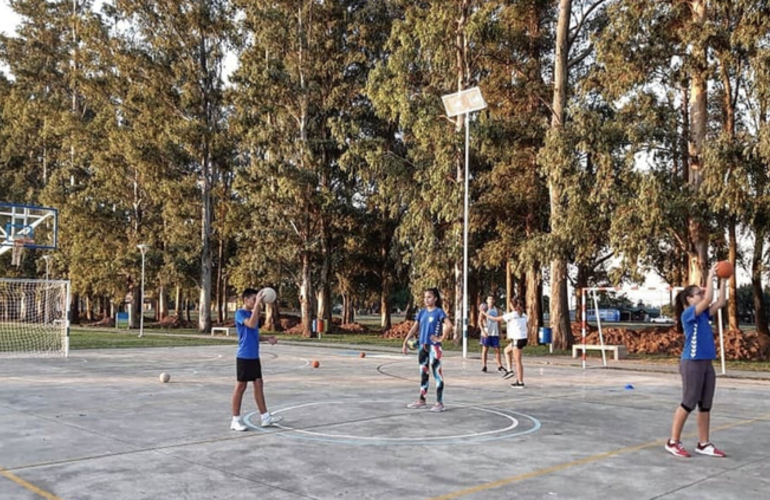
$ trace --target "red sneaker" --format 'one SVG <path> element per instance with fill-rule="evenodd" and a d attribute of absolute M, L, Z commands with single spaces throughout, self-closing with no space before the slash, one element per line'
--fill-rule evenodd
<path fill-rule="evenodd" d="M 699 442 L 695 449 L 695 452 L 704 455 L 723 458 L 727 455 L 715 447 L 712 443 L 708 442 L 709 443 L 701 444 Z"/>
<path fill-rule="evenodd" d="M 684 457 L 686 458 L 691 456 L 683 446 L 680 441 L 673 442 L 669 440 L 665 446 L 666 451 L 676 456 L 680 457 Z"/>

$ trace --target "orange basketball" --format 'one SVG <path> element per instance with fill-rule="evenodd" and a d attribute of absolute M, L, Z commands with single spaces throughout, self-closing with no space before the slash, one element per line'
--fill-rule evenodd
<path fill-rule="evenodd" d="M 716 273 L 717 277 L 724 279 L 730 278 L 734 272 L 734 268 L 732 264 L 728 261 L 718 261 L 716 268 Z"/>
<path fill-rule="evenodd" d="M 366 353 L 362 351 L 362 353 L 361 351 L 359 355 L 361 358 L 365 358 L 366 354 Z"/>
<path fill-rule="evenodd" d="M 311 362 L 311 364 L 313 368 L 318 368 L 320 365 L 319 361 L 315 360 Z"/>

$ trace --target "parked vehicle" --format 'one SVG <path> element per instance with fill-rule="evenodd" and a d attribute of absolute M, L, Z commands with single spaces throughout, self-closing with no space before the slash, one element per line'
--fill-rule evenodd
<path fill-rule="evenodd" d="M 676 322 L 673 318 L 666 316 L 658 316 L 660 317 L 653 318 L 652 317 L 650 321 L 653 323 L 672 324 Z"/>

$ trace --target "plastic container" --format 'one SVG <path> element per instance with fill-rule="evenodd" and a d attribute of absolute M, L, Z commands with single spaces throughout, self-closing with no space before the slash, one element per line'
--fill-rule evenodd
<path fill-rule="evenodd" d="M 542 345 L 548 344 L 552 344 L 552 329 L 549 327 L 540 327 L 538 333 L 538 343 Z"/>

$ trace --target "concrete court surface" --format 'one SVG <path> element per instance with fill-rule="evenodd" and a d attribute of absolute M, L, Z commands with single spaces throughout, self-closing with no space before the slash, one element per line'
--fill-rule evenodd
<path fill-rule="evenodd" d="M 261 344 L 266 399 L 273 413 L 285 416 L 280 428 L 251 428 L 246 432 L 229 431 L 230 401 L 234 379 L 234 346 L 73 351 L 68 359 L 0 359 L 0 500 L 271 499 L 630 499 L 770 499 L 770 381 L 719 377 L 712 419 L 712 440 L 729 455 L 724 459 L 696 455 L 688 459 L 673 457 L 662 449 L 681 390 L 679 374 L 594 368 L 583 371 L 571 360 L 524 356 L 526 389 L 514 389 L 496 373 L 481 373 L 479 359 L 464 360 L 455 352 L 444 357 L 445 413 L 405 409 L 418 393 L 417 356 L 371 350 L 362 359 L 357 349 Z M 243 405 L 247 422 L 259 422 L 250 388 Z M 690 451 L 696 444 L 694 415 L 686 424 L 683 442 Z M 160 372 L 171 373 L 171 383 L 158 382 Z M 432 378 L 429 403 L 435 399 Z M 320 368 L 312 369 L 311 360 L 319 360 Z"/>

